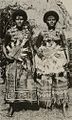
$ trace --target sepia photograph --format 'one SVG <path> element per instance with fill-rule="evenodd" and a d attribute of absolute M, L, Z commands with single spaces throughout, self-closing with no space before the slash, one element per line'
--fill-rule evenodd
<path fill-rule="evenodd" d="M 72 120 L 72 0 L 0 0 L 0 120 Z"/>

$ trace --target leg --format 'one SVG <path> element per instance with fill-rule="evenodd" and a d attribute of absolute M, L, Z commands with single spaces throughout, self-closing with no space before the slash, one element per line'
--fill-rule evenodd
<path fill-rule="evenodd" d="M 66 103 L 63 103 L 63 114 L 66 118 L 67 113 L 66 110 Z"/>
<path fill-rule="evenodd" d="M 12 116 L 14 112 L 14 103 L 10 103 L 10 106 L 8 112 L 8 116 L 11 117 L 12 117 Z"/>

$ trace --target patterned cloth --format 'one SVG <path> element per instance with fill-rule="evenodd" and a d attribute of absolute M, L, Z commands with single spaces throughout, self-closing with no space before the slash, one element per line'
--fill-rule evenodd
<path fill-rule="evenodd" d="M 7 31 L 7 33 L 6 37 L 5 45 L 8 56 L 13 57 L 14 59 L 13 61 L 9 61 L 6 68 L 6 100 L 9 102 L 13 102 L 17 100 L 22 101 L 26 100 L 30 101 L 34 101 L 37 100 L 35 83 L 34 82 L 32 72 L 33 74 L 32 69 L 33 64 L 32 60 L 32 56 L 31 41 L 31 32 L 28 28 L 27 26 L 23 26 L 23 29 L 21 31 L 16 28 L 16 26 L 13 27 Z M 7 38 L 11 38 L 9 39 L 7 39 Z"/>
<path fill-rule="evenodd" d="M 38 49 L 39 51 L 42 55 L 42 57 L 40 57 L 37 53 L 35 56 L 36 67 L 37 75 L 37 80 L 41 85 L 41 89 L 43 90 L 42 95 L 40 92 L 39 97 L 41 102 L 43 98 L 44 102 L 45 101 L 51 100 L 50 103 L 52 100 L 53 99 L 56 103 L 58 98 L 58 100 L 60 100 L 67 101 L 68 99 L 67 92 L 68 87 L 67 86 L 67 73 L 65 68 L 67 61 L 65 54 L 64 47 L 63 49 L 63 42 L 65 42 L 64 43 L 66 46 L 65 41 L 61 42 L 61 37 L 59 36 L 63 36 L 62 32 L 58 30 L 54 30 L 50 31 L 44 31 L 42 34 L 41 32 L 38 38 L 43 38 L 40 41 L 41 44 L 40 45 Z M 45 84 L 41 84 L 44 83 L 41 81 L 44 81 Z M 44 97 L 45 95 L 47 96 L 45 97 Z M 45 94 L 47 93 L 47 95 Z M 65 99 L 66 97 L 67 99 Z M 41 36 L 43 37 L 40 37 Z M 38 40 L 39 42 L 39 39 Z M 56 97 L 57 96 L 59 97 Z"/>

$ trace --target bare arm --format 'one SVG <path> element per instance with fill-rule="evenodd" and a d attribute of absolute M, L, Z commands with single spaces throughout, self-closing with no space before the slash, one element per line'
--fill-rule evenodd
<path fill-rule="evenodd" d="M 8 55 L 6 51 L 5 43 L 4 45 L 3 43 L 3 52 L 7 59 L 13 60 L 14 59 L 9 56 Z"/>
<path fill-rule="evenodd" d="M 62 43 L 62 44 L 64 51 L 67 61 L 68 62 L 69 62 L 69 58 L 68 47 L 66 39 L 64 34 L 61 34 L 60 36 Z"/>

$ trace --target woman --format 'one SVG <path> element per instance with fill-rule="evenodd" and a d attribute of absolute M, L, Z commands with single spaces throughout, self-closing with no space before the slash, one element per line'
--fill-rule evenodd
<path fill-rule="evenodd" d="M 32 55 L 32 49 L 31 42 L 32 34 L 32 30 L 30 26 L 28 21 L 27 20 L 27 16 L 26 12 L 20 9 L 16 11 L 15 11 L 12 16 L 13 21 L 15 25 L 8 30 L 6 34 L 4 46 L 3 44 L 3 50 L 5 55 L 7 59 L 6 76 L 6 94 L 5 98 L 6 102 L 10 103 L 10 109 L 9 114 L 12 115 L 14 104 L 17 101 L 21 102 L 28 101 L 36 101 L 36 88 L 33 79 L 33 73 L 32 68 L 33 64 Z"/>
<path fill-rule="evenodd" d="M 67 64 L 69 60 L 67 49 L 64 33 L 60 30 L 56 28 L 56 25 L 59 20 L 59 15 L 54 11 L 50 11 L 46 12 L 43 18 L 43 20 L 46 24 L 48 28 L 47 30 L 40 33 L 37 39 L 36 44 L 34 47 L 35 50 L 37 54 L 35 55 L 36 69 L 36 75 L 37 79 L 36 79 L 40 86 L 39 91 L 39 96 L 40 102 L 46 101 L 45 102 L 47 107 L 52 107 L 52 104 L 61 105 L 62 103 L 66 103 L 68 102 L 67 89 Z M 41 88 L 41 92 L 40 90 Z"/>

